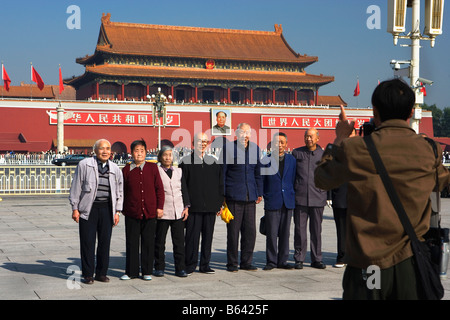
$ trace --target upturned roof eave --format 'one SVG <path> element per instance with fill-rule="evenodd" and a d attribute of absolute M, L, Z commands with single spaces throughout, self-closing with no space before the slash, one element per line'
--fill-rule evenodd
<path fill-rule="evenodd" d="M 89 81 L 89 77 L 108 77 L 133 78 L 144 78 L 172 79 L 183 80 L 181 79 L 200 81 L 221 81 L 232 82 L 237 81 L 246 83 L 290 83 L 294 85 L 312 85 L 318 87 L 325 85 L 334 81 L 334 76 L 315 75 L 303 73 L 289 79 L 276 77 L 284 74 L 279 72 L 265 72 L 258 75 L 259 71 L 254 72 L 248 71 L 242 71 L 237 73 L 233 70 L 216 70 L 217 77 L 212 76 L 213 71 L 209 71 L 205 69 L 186 69 L 182 74 L 164 74 L 164 71 L 174 71 L 175 68 L 158 68 L 134 66 L 103 65 L 101 66 L 95 66 L 87 67 L 84 74 L 76 78 L 65 81 L 66 84 L 76 86 L 84 82 L 85 78 Z M 131 74 L 124 69 L 131 68 L 130 70 L 138 68 L 147 69 L 147 74 Z M 106 70 L 104 68 L 112 67 L 114 69 Z M 263 76 L 259 80 L 257 76 Z M 270 76 L 270 80 L 266 79 Z"/>
<path fill-rule="evenodd" d="M 306 66 L 310 65 L 318 61 L 318 57 L 314 56 L 300 56 L 300 58 L 290 59 L 266 59 L 243 57 L 212 56 L 200 55 L 180 55 L 167 53 L 151 52 L 145 52 L 147 53 L 129 51 L 127 52 L 114 50 L 113 46 L 109 46 L 109 48 L 106 46 L 97 46 L 95 53 L 93 55 L 82 58 L 78 58 L 76 61 L 77 63 L 85 65 L 93 61 L 101 53 L 105 53 L 117 55 L 152 57 L 180 58 L 212 60 L 247 61 L 255 62 L 278 63 L 289 63 L 302 64 Z"/>

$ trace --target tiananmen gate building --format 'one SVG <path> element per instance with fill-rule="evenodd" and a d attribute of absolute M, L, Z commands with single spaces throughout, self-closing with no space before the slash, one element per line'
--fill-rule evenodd
<path fill-rule="evenodd" d="M 191 147 L 193 134 L 204 130 L 213 140 L 219 137 L 234 141 L 234 131 L 239 123 L 248 122 L 253 129 L 252 140 L 264 149 L 276 129 L 288 134 L 290 149 L 304 145 L 303 136 L 306 129 L 316 127 L 320 134 L 319 144 L 323 146 L 334 140 L 334 129 L 340 112 L 339 105 L 347 105 L 340 96 L 321 96 L 319 88 L 334 81 L 334 76 L 309 74 L 305 71 L 307 67 L 319 61 L 317 57 L 296 53 L 284 38 L 281 25 L 275 25 L 275 31 L 259 31 L 188 27 L 112 22 L 110 14 L 103 14 L 97 43 L 93 54 L 75 60 L 85 67 L 85 73 L 80 76 L 65 80 L 65 84 L 75 88 L 75 100 L 43 99 L 10 99 L 6 96 L 0 100 L 1 123 L 0 151 L 46 151 L 32 149 L 48 145 L 47 149 L 55 148 L 56 134 L 56 107 L 60 104 L 65 111 L 64 130 L 65 146 L 72 152 L 86 152 L 91 150 L 92 142 L 100 138 L 111 140 L 115 152 L 130 152 L 129 147 L 133 140 L 144 138 L 149 148 L 154 150 L 158 143 L 158 130 L 152 123 L 152 103 L 146 97 L 157 92 L 159 88 L 167 97 L 172 96 L 166 104 L 167 114 L 167 124 L 161 131 L 161 139 L 171 141 L 175 146 Z M 360 125 L 372 117 L 372 109 L 347 109 L 347 114 Z M 423 112 L 421 131 L 433 136 L 431 112 Z M 227 130 L 215 131 L 217 114 L 225 115 Z M 13 143 L 9 140 L 16 135 L 21 138 Z M 21 141 L 28 145 L 19 150 Z M 2 135 L 8 136 L 9 142 L 2 140 Z"/>

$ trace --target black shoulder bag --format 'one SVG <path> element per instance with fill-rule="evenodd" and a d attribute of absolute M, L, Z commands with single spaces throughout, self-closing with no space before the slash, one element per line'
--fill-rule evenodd
<path fill-rule="evenodd" d="M 440 278 L 439 261 L 433 261 L 431 258 L 430 249 L 427 243 L 419 241 L 415 232 L 397 194 L 391 180 L 388 175 L 383 163 L 370 135 L 363 137 L 376 168 L 381 178 L 392 203 L 397 212 L 401 222 L 406 232 L 410 239 L 416 267 L 417 280 L 422 289 L 422 290 L 418 292 L 422 299 L 429 300 L 440 300 L 444 295 L 444 290 Z"/>

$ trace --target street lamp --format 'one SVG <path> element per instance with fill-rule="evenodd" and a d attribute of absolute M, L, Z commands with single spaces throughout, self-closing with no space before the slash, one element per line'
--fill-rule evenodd
<path fill-rule="evenodd" d="M 161 88 L 158 88 L 158 92 L 156 94 L 148 95 L 147 94 L 147 98 L 151 101 L 153 101 L 152 116 L 153 125 L 158 127 L 158 150 L 161 150 L 161 126 L 166 126 L 167 120 L 167 116 L 166 112 L 165 103 L 172 98 L 170 94 L 167 98 L 161 91 Z M 160 122 L 162 117 L 162 123 Z"/>
<path fill-rule="evenodd" d="M 56 108 L 57 114 L 57 154 L 63 154 L 64 150 L 64 110 L 60 102 Z"/>
<path fill-rule="evenodd" d="M 411 121 L 412 128 L 419 133 L 419 123 L 421 118 L 420 105 L 423 104 L 423 94 L 418 83 L 425 81 L 419 81 L 420 53 L 420 40 L 429 40 L 431 47 L 434 47 L 436 36 L 442 34 L 443 11 L 444 7 L 444 0 L 425 0 L 425 23 L 424 34 L 428 37 L 424 37 L 420 32 L 420 0 L 388 0 L 388 26 L 387 31 L 393 35 L 394 41 L 394 45 L 397 45 L 398 39 L 409 39 L 411 42 L 411 58 L 408 62 L 410 66 L 409 71 L 410 84 L 415 93 L 416 100 L 414 116 Z M 406 35 L 400 35 L 405 32 L 406 15 L 407 7 L 412 7 L 412 30 Z M 399 64 L 392 63 L 395 70 Z"/>

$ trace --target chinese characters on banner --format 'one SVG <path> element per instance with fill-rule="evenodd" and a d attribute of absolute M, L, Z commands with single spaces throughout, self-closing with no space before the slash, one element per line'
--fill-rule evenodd
<path fill-rule="evenodd" d="M 87 111 L 67 111 L 73 115 L 64 121 L 64 125 L 102 125 L 125 126 L 153 126 L 152 117 L 152 113 L 138 112 L 109 112 Z M 167 122 L 166 126 L 173 127 L 180 127 L 180 113 L 167 113 Z M 57 111 L 48 111 L 50 119 L 50 124 L 57 124 Z"/>
<path fill-rule="evenodd" d="M 335 129 L 336 124 L 339 120 L 338 116 L 334 117 L 326 116 L 308 116 L 266 115 L 261 115 L 261 128 L 272 128 L 307 129 L 313 127 L 319 129 Z M 359 118 L 351 117 L 347 117 L 351 120 L 355 121 L 355 128 L 358 128 L 365 122 L 371 121 L 369 117 L 363 117 Z"/>

